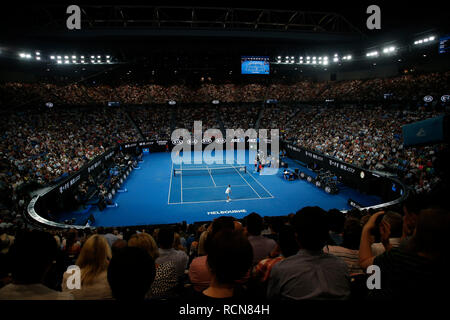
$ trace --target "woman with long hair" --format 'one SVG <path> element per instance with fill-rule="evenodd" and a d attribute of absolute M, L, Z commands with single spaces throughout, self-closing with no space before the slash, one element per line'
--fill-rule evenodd
<path fill-rule="evenodd" d="M 80 280 L 81 285 L 79 289 L 76 288 L 68 289 L 72 287 L 69 282 L 73 278 L 68 278 L 72 275 L 66 271 L 63 277 L 62 290 L 65 291 L 70 292 L 74 295 L 75 299 L 84 300 L 112 299 L 112 294 L 107 279 L 107 271 L 109 262 L 112 256 L 111 249 L 106 239 L 101 235 L 95 234 L 88 239 L 83 246 L 76 262 L 76 266 L 80 269 L 81 281 Z"/>

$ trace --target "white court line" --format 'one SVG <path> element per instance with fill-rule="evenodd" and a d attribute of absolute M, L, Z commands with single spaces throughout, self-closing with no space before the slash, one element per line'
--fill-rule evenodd
<path fill-rule="evenodd" d="M 214 186 L 216 186 L 216 184 L 212 176 L 211 171 L 208 167 L 209 166 L 206 166 L 209 174 L 213 182 Z"/>
<path fill-rule="evenodd" d="M 182 175 L 183 177 L 182 170 L 182 161 L 181 159 L 180 165 L 181 173 L 180 178 L 181 176 L 181 203 L 183 203 L 183 194 L 182 179 Z"/>
<path fill-rule="evenodd" d="M 213 186 L 199 187 L 190 187 L 186 188 L 185 186 L 184 190 L 201 189 L 219 188 L 225 188 L 229 186 L 227 185 L 223 186 L 219 186 L 211 187 Z M 231 187 L 248 187 L 248 185 L 231 185 Z"/>
<path fill-rule="evenodd" d="M 168 196 L 168 205 L 170 202 L 170 197 L 171 191 L 172 181 L 173 171 L 174 173 L 173 168 L 173 161 L 172 163 L 170 177 L 169 191 Z"/>
<path fill-rule="evenodd" d="M 232 166 L 235 170 L 247 184 L 258 196 L 260 199 L 261 197 L 256 191 L 248 182 L 241 174 L 237 169 L 236 167 Z"/>
<path fill-rule="evenodd" d="M 207 201 L 203 201 L 187 202 L 169 203 L 169 205 L 186 204 L 193 204 L 204 203 L 221 202 L 225 202 L 228 200 L 209 200 Z M 273 199 L 270 197 L 262 197 L 258 198 L 252 198 L 236 199 L 232 199 L 231 202 L 240 201 L 258 200 L 267 199 Z"/>
<path fill-rule="evenodd" d="M 260 182 L 254 177 L 253 176 L 249 171 L 249 175 L 263 188 L 268 194 L 270 194 L 271 197 L 274 197 Z"/>

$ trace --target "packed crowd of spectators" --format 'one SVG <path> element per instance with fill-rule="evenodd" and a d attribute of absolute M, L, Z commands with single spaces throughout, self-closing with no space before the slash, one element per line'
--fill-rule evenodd
<path fill-rule="evenodd" d="M 34 83 L 7 83 L 0 85 L 0 105 L 12 106 L 29 102 L 42 103 L 52 102 L 59 105 L 63 104 L 88 105 L 100 104 L 104 105 L 109 101 L 117 101 L 123 104 L 165 104 L 170 100 L 174 100 L 180 103 L 209 103 L 215 99 L 228 103 L 255 102 L 267 99 L 276 99 L 282 102 L 315 101 L 322 102 L 328 99 L 335 99 L 341 101 L 363 102 L 368 101 L 382 101 L 385 94 L 390 94 L 396 101 L 418 101 L 426 95 L 433 95 L 436 99 L 449 92 L 446 84 L 450 82 L 450 72 L 446 72 L 415 75 L 410 74 L 386 78 L 359 80 L 325 81 L 302 81 L 292 84 L 273 83 L 268 85 L 256 84 L 239 85 L 235 84 L 203 84 L 196 88 L 192 88 L 182 85 L 163 86 L 154 84 L 147 84 L 133 85 L 127 84 L 114 87 L 103 84 L 94 84 L 90 85 L 78 84 L 62 85 Z"/>
<path fill-rule="evenodd" d="M 312 106 L 300 108 L 292 107 L 267 106 L 259 127 L 269 126 L 273 128 L 279 128 L 282 139 L 311 150 L 327 155 L 356 166 L 371 170 L 389 172 L 396 174 L 415 189 L 418 193 L 430 191 L 439 181 L 439 176 L 435 174 L 435 163 L 438 153 L 445 148 L 446 144 L 436 144 L 421 146 L 403 147 L 402 126 L 411 123 L 438 116 L 444 112 L 424 107 L 412 110 L 393 108 L 388 109 L 380 107 L 352 104 L 338 107 Z"/>
<path fill-rule="evenodd" d="M 194 121 L 202 121 L 202 132 L 204 132 L 208 129 L 220 129 L 218 118 L 219 116 L 217 109 L 214 105 L 204 105 L 200 104 L 198 105 L 192 105 L 187 107 L 183 106 L 179 106 L 175 111 L 176 115 L 176 128 L 183 128 L 188 130 L 192 135 L 194 128 Z"/>
<path fill-rule="evenodd" d="M 446 86 L 450 79 L 450 72 L 415 75 L 410 74 L 389 78 L 381 78 L 366 80 L 354 80 L 334 82 L 330 82 L 326 83 L 324 88 L 318 97 L 322 101 L 326 99 L 338 99 L 342 101 L 372 101 L 381 100 L 385 94 L 391 94 L 395 100 L 409 100 L 420 101 L 424 96 L 429 95 L 439 98 L 449 90 Z"/>
<path fill-rule="evenodd" d="M 6 161 L 10 171 L 6 173 L 10 184 L 14 187 L 29 180 L 34 180 L 41 184 L 48 183 L 64 175 L 72 173 L 97 156 L 105 152 L 108 148 L 127 141 L 135 141 L 137 133 L 129 124 L 122 111 L 118 109 L 95 108 L 90 110 L 68 109 L 38 109 L 9 113 L 0 119 L 0 125 L 2 133 L 2 139 L 0 143 L 0 148 L 2 155 L 2 161 Z"/>
<path fill-rule="evenodd" d="M 240 220 L 225 215 L 211 222 L 188 225 L 184 222 L 176 225 L 86 229 L 54 230 L 41 231 L 9 226 L 2 229 L 0 261 L 0 299 L 139 300 L 213 302 L 252 301 L 292 301 L 308 299 L 431 299 L 439 296 L 449 283 L 445 276 L 448 264 L 448 252 L 445 241 L 450 230 L 450 213 L 442 193 L 433 198 L 412 197 L 404 204 L 377 212 L 353 210 L 344 213 L 334 209 L 327 212 L 318 207 L 307 207 L 286 216 L 264 218 L 253 212 Z M 368 290 L 366 269 L 372 265 L 378 266 L 382 274 L 375 290 Z M 78 281 L 75 275 L 77 268 L 80 272 Z"/>
<path fill-rule="evenodd" d="M 123 142 L 136 140 L 137 132 L 129 123 L 121 110 L 117 109 L 98 108 L 85 110 L 75 109 L 63 109 L 38 108 L 14 112 L 10 112 L 1 117 L 0 124 L 2 134 L 0 144 L 0 208 L 2 216 L 7 216 L 9 223 L 17 223 L 23 220 L 22 215 L 30 199 L 30 192 L 56 182 L 77 171 L 91 160 L 102 154 L 109 148 Z"/>
<path fill-rule="evenodd" d="M 256 121 L 258 116 L 260 112 L 261 106 L 257 104 L 250 105 L 244 104 L 223 105 L 219 107 L 220 116 L 225 129 L 241 129 L 246 130 L 250 128 L 255 128 Z"/>
<path fill-rule="evenodd" d="M 150 107 L 143 106 L 137 107 L 132 107 L 127 110 L 133 120 L 141 131 L 145 139 L 153 139 L 157 140 L 162 139 L 169 139 L 171 135 L 172 110 L 166 106 L 155 105 Z"/>

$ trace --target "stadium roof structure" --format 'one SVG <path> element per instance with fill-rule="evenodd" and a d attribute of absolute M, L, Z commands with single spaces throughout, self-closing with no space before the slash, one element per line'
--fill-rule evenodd
<path fill-rule="evenodd" d="M 20 22 L 11 21 L 9 31 L 13 34 L 40 36 L 64 36 L 85 37 L 134 35 L 139 36 L 196 36 L 270 38 L 293 40 L 355 40 L 365 38 L 364 34 L 344 17 L 339 13 L 291 10 L 213 7 L 133 5 L 81 5 L 81 19 L 82 29 L 75 32 L 68 32 L 66 25 L 67 16 L 66 11 L 67 5 L 59 4 L 51 5 L 31 5 L 21 9 L 21 17 Z"/>

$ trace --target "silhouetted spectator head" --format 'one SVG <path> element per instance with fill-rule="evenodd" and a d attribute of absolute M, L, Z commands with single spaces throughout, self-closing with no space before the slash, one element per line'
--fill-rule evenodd
<path fill-rule="evenodd" d="M 294 227 L 293 227 L 289 225 L 283 225 L 279 227 L 278 240 L 281 252 L 284 257 L 288 257 L 293 255 L 297 253 L 299 249 L 299 248 L 298 244 L 296 240 L 295 231 Z"/>
<path fill-rule="evenodd" d="M 114 298 L 118 300 L 143 300 L 146 294 L 149 290 L 155 278 L 155 263 L 151 256 L 143 249 L 135 247 L 126 247 L 117 251 L 117 252 L 113 257 L 109 265 L 107 278 Z"/>
<path fill-rule="evenodd" d="M 255 213 L 251 213 L 246 218 L 245 217 L 247 230 L 249 234 L 250 235 L 256 236 L 260 235 L 263 228 L 263 219 L 259 214 Z"/>
<path fill-rule="evenodd" d="M 270 221 L 269 224 L 271 230 L 275 233 L 279 233 L 281 229 L 284 225 L 284 222 L 282 217 L 270 217 L 269 220 Z"/>
<path fill-rule="evenodd" d="M 126 241 L 122 239 L 115 240 L 111 247 L 113 257 L 120 249 L 121 249 L 127 246 L 127 241 Z"/>
<path fill-rule="evenodd" d="M 213 220 L 211 232 L 212 231 L 213 236 L 218 232 L 226 229 L 229 230 L 234 230 L 235 226 L 234 222 L 234 218 L 229 216 L 223 216 Z"/>
<path fill-rule="evenodd" d="M 418 222 L 411 243 L 412 246 L 415 251 L 427 254 L 432 258 L 437 260 L 447 258 L 448 260 L 448 235 L 450 232 L 450 212 L 447 210 L 436 208 L 431 209 L 425 209 L 420 212 Z"/>
<path fill-rule="evenodd" d="M 400 238 L 402 235 L 402 231 L 403 217 L 398 213 L 391 211 L 389 211 L 384 214 L 382 221 L 386 222 L 390 227 L 390 238 Z"/>
<path fill-rule="evenodd" d="M 219 232 L 211 239 L 210 246 L 210 251 L 208 252 L 207 263 L 212 274 L 220 284 L 232 284 L 236 281 L 242 279 L 248 272 L 252 266 L 253 254 L 253 250 L 251 244 L 242 232 L 236 231 L 225 230 Z"/>
<path fill-rule="evenodd" d="M 360 245 L 360 240 L 361 236 L 362 228 L 361 224 L 359 220 L 354 218 L 351 218 L 347 219 L 344 225 L 343 237 L 343 241 L 342 246 L 348 249 L 354 250 L 358 250 Z"/>
<path fill-rule="evenodd" d="M 408 233 L 405 235 L 411 236 L 413 233 L 418 221 L 420 211 L 428 207 L 429 200 L 427 195 L 421 194 L 417 194 L 413 191 L 410 191 L 410 193 L 406 200 L 403 203 L 403 219 L 404 229 Z"/>
<path fill-rule="evenodd" d="M 301 248 L 303 249 L 317 251 L 322 250 L 326 243 L 328 238 L 328 229 L 326 213 L 323 209 L 316 206 L 314 207 L 306 207 L 297 212 L 294 221 L 295 228 L 297 235 L 297 239 Z"/>
<path fill-rule="evenodd" d="M 162 227 L 158 232 L 158 243 L 160 248 L 164 249 L 168 249 L 172 248 L 174 241 L 174 232 L 173 228 L 167 227 Z"/>
<path fill-rule="evenodd" d="M 232 231 L 237 230 L 241 231 L 241 224 L 232 217 L 228 216 L 221 216 L 223 217 L 216 218 L 211 225 L 211 227 L 207 233 L 206 237 L 204 240 L 204 244 L 203 248 L 206 255 L 211 251 L 210 247 L 212 238 L 219 232 L 224 231 Z"/>
<path fill-rule="evenodd" d="M 35 230 L 36 231 L 26 231 L 17 235 L 13 245 L 11 247 L 9 253 L 11 255 L 12 267 L 12 275 L 14 282 L 22 284 L 29 284 L 40 283 L 49 269 L 57 254 L 57 246 L 55 238 L 49 233 Z"/>
<path fill-rule="evenodd" d="M 344 214 L 340 211 L 336 209 L 332 209 L 327 212 L 329 230 L 331 231 L 339 234 L 343 232 L 344 226 L 346 219 Z"/>

